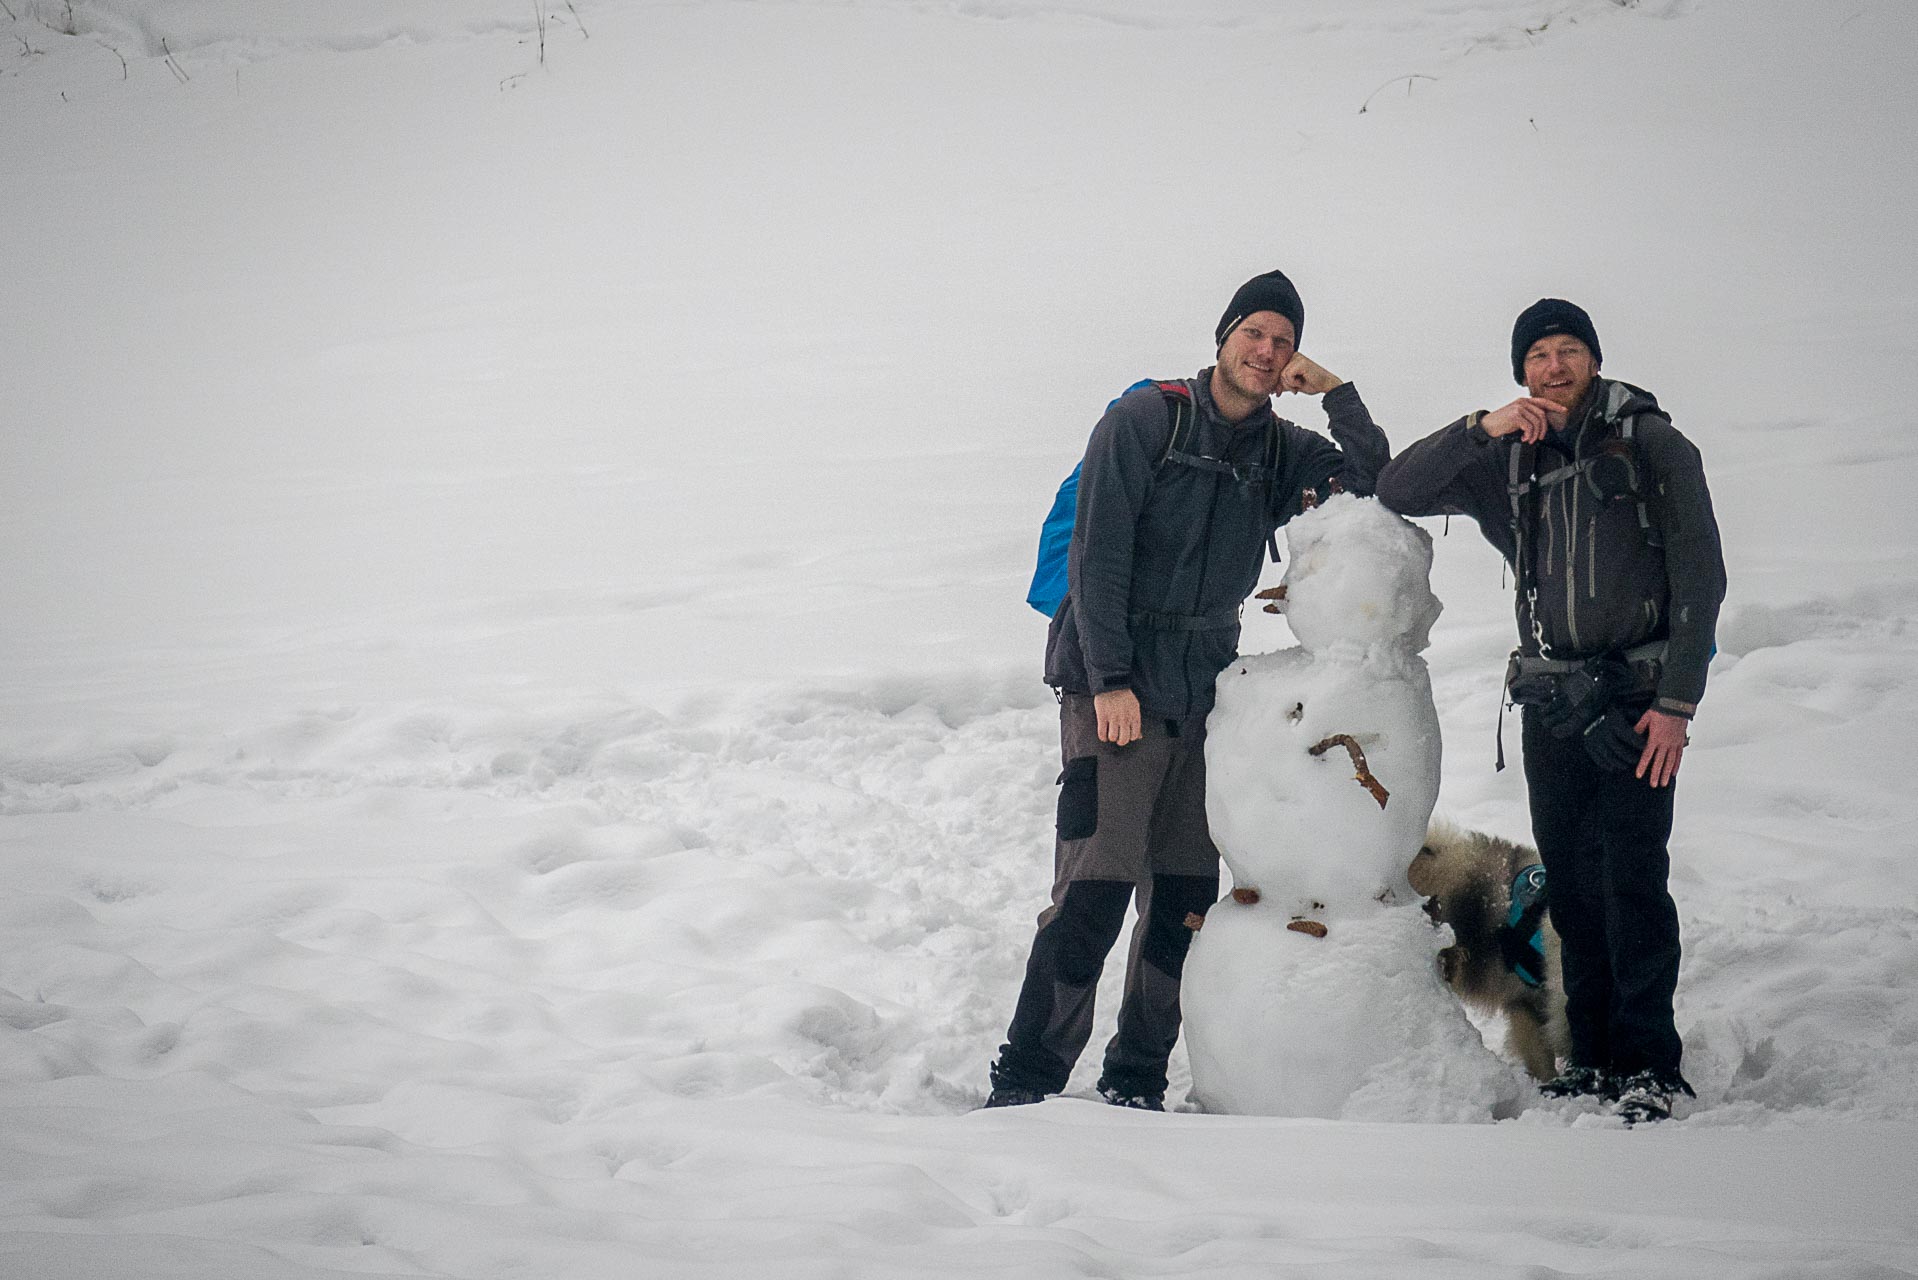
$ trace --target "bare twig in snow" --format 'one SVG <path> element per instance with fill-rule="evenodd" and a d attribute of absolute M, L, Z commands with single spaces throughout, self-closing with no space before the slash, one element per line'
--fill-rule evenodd
<path fill-rule="evenodd" d="M 1371 101 L 1383 90 L 1401 82 L 1406 83 L 1408 98 L 1411 93 L 1414 81 L 1423 80 L 1436 82 L 1437 77 L 1420 73 L 1414 73 L 1405 76 L 1397 77 L 1387 81 L 1372 92 L 1361 106 L 1358 113 L 1363 114 L 1367 113 Z"/>
<path fill-rule="evenodd" d="M 97 38 L 94 42 L 115 55 L 119 60 L 122 67 L 122 76 L 123 82 L 129 78 L 129 68 L 125 57 L 113 46 Z"/>
<path fill-rule="evenodd" d="M 590 34 L 585 27 L 573 3 L 573 0 L 566 0 L 567 7 L 580 31 L 583 38 L 590 39 Z"/>

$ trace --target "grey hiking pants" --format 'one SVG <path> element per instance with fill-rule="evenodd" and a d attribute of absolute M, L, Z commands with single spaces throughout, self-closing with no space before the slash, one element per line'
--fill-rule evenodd
<path fill-rule="evenodd" d="M 1143 738 L 1122 748 L 1098 741 L 1092 697 L 1067 693 L 1061 700 L 1062 761 L 1052 901 L 1042 912 L 1008 1037 L 991 1072 L 994 1086 L 1060 1092 L 1091 1035 L 1097 981 L 1135 893 L 1139 902 L 1116 1033 L 1107 1049 L 1100 1086 L 1131 1096 L 1161 1097 L 1166 1089 L 1166 1063 L 1180 1028 L 1179 982 L 1192 935 L 1188 917 L 1203 917 L 1219 894 L 1219 854 L 1209 835 L 1205 810 L 1205 716 L 1143 719 Z"/>

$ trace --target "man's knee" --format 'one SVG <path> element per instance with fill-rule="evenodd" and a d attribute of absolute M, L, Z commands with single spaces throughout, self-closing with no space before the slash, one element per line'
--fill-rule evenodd
<path fill-rule="evenodd" d="M 1084 985 L 1095 980 L 1122 927 L 1134 886 L 1130 881 L 1080 880 L 1069 883 L 1056 912 L 1042 931 L 1054 957 L 1054 971 L 1059 981 L 1071 985 Z"/>
<path fill-rule="evenodd" d="M 1155 875 L 1141 958 L 1173 978 L 1180 978 L 1193 935 L 1189 919 L 1195 916 L 1202 919 L 1218 897 L 1219 881 L 1217 876 Z"/>

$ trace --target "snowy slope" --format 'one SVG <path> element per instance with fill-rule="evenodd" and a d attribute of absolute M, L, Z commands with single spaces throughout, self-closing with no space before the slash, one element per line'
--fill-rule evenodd
<path fill-rule="evenodd" d="M 1915 458 L 1909 394 L 1918 271 L 1910 220 L 1918 10 L 1904 0 L 1364 0 L 992 0 L 245 3 L 235 0 L 8 0 L 0 15 L 0 216 L 11 237 L 0 333 L 0 1277 L 770 1275 L 1884 1276 L 1918 1274 L 1918 869 Z M 1439 1125 L 1444 1100 L 1406 1094 L 1400 1125 L 1130 1115 L 1073 1097 L 1016 1113 L 975 1113 L 1048 879 L 1056 721 L 1037 672 L 1044 623 L 1021 602 L 1037 522 L 1104 401 L 1138 376 L 1191 373 L 1236 283 L 1278 264 L 1307 298 L 1307 351 L 1357 384 L 1397 444 L 1513 393 L 1503 355 L 1512 314 L 1542 293 L 1577 298 L 1596 316 L 1610 373 L 1652 388 L 1705 455 L 1733 575 L 1718 659 L 1681 788 L 1673 879 L 1688 941 L 1678 1009 L 1700 1111 L 1655 1133 L 1533 1110 L 1501 1124 Z M 1474 529 L 1433 520 L 1442 615 L 1427 655 L 1449 750 L 1439 808 L 1469 825 L 1524 836 L 1522 784 L 1489 764 L 1510 590 Z M 1248 651 L 1289 644 L 1282 621 L 1254 614 Z"/>

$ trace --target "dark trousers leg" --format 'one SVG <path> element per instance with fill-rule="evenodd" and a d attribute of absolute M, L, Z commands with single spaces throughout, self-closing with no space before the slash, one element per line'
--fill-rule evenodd
<path fill-rule="evenodd" d="M 1546 869 L 1550 917 L 1561 938 L 1572 1063 L 1624 1074 L 1648 1068 L 1677 1073 L 1682 1049 L 1672 1010 L 1680 957 L 1678 917 L 1668 889 L 1668 843 L 1673 814 L 1673 787 L 1655 789 L 1629 772 L 1609 773 L 1592 762 L 1579 742 L 1554 739 L 1528 708 L 1524 723 L 1525 762 L 1535 841 Z"/>
<path fill-rule="evenodd" d="M 1606 930 L 1612 974 L 1611 1034 L 1612 1070 L 1623 1075 L 1649 1069 L 1673 1076 L 1680 1072 L 1682 1044 L 1675 1025 L 1674 1001 L 1681 956 L 1678 913 L 1668 887 L 1670 866 L 1668 844 L 1673 819 L 1674 787 L 1655 789 L 1628 774 L 1608 774 L 1599 789 L 1597 815 L 1606 867 Z"/>
<path fill-rule="evenodd" d="M 1162 1097 L 1167 1085 L 1166 1065 L 1181 1028 L 1180 990 L 1184 963 L 1194 934 L 1187 917 L 1203 917 L 1218 897 L 1219 876 L 1156 875 L 1140 892 L 1139 916 L 1129 953 L 1125 991 L 1118 1017 L 1117 1033 L 1107 1047 L 1100 1085 L 1126 1095 Z"/>
<path fill-rule="evenodd" d="M 1524 759 L 1534 839 L 1546 871 L 1549 916 L 1561 939 L 1562 976 L 1566 995 L 1571 1065 L 1607 1070 L 1610 1063 L 1611 964 L 1605 929 L 1603 858 L 1591 820 L 1596 769 L 1579 744 L 1553 739 L 1528 707 L 1523 726 Z"/>
<path fill-rule="evenodd" d="M 1096 986 L 1106 957 L 1121 929 L 1134 886 L 1128 881 L 1081 881 L 1062 886 L 1056 907 L 1048 911 L 1035 936 L 1019 998 L 1001 1053 L 990 1074 L 995 1087 L 1013 1087 L 1053 1094 L 1063 1089 L 1092 1032 Z"/>

